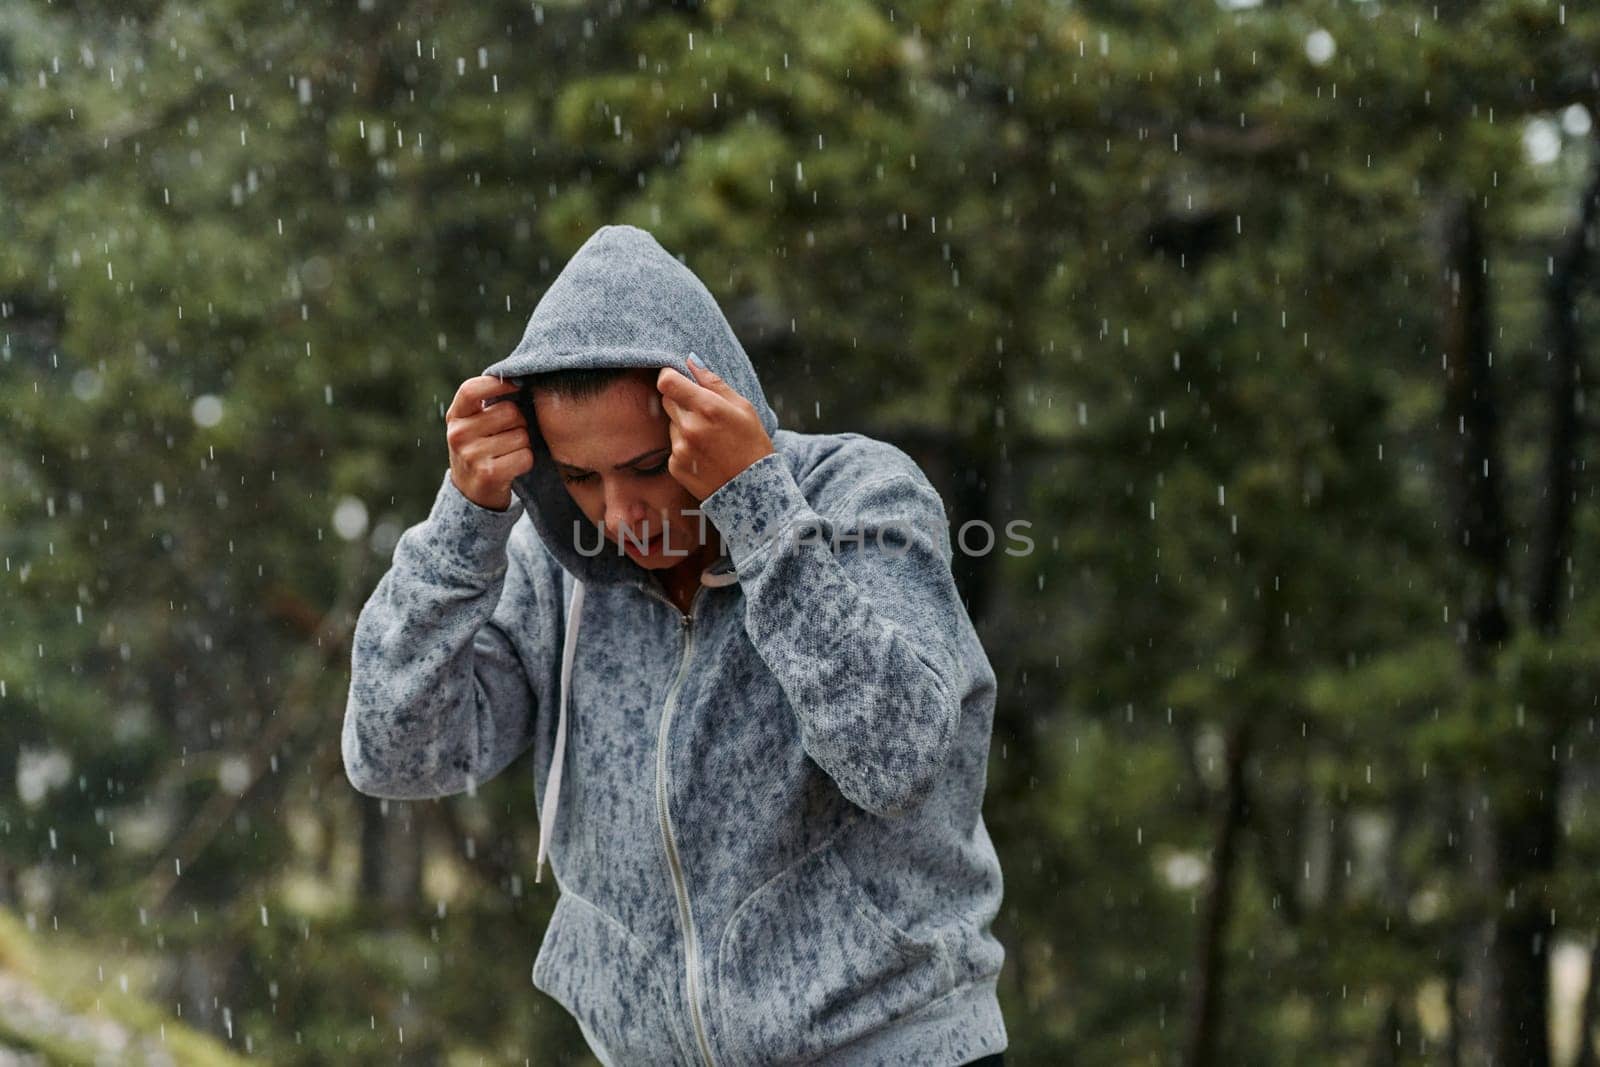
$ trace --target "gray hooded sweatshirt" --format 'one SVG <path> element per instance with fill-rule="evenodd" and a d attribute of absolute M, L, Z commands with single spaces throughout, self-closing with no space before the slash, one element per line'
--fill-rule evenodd
<path fill-rule="evenodd" d="M 857 433 L 807 434 L 781 429 L 745 352 L 706 286 L 645 229 L 607 224 L 585 242 L 542 296 L 515 351 L 481 372 L 509 379 L 569 367 L 670 366 L 686 374 L 691 351 L 754 405 L 776 448 L 701 501 L 709 533 L 723 548 L 684 615 L 652 574 L 605 542 L 569 496 L 521 393 L 536 459 L 503 512 L 468 501 L 445 472 L 428 518 L 406 530 L 357 622 L 341 747 L 347 776 L 360 793 L 399 800 L 468 792 L 531 747 L 541 841 L 560 893 L 532 967 L 531 982 L 570 1011 L 602 1063 L 732 1065 L 783 1063 L 953 1065 L 1003 1050 L 1008 1042 L 995 991 L 1004 951 L 990 930 L 1003 893 L 1000 868 L 981 815 L 996 679 L 951 577 L 951 537 L 941 498 L 916 463 L 897 447 Z"/>

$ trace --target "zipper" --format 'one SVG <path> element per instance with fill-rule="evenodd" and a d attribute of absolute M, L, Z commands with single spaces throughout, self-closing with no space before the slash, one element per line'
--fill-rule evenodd
<path fill-rule="evenodd" d="M 682 867 L 672 829 L 668 805 L 667 765 L 668 739 L 672 716 L 694 645 L 694 609 L 705 587 L 701 586 L 694 594 L 688 615 L 680 612 L 680 630 L 684 635 L 684 646 L 678 671 L 664 705 L 658 733 L 657 772 L 657 800 L 660 828 L 678 905 L 680 929 L 684 939 L 687 988 L 691 1017 L 700 1053 L 707 1067 L 715 1067 L 700 1008 L 698 945 Z"/>

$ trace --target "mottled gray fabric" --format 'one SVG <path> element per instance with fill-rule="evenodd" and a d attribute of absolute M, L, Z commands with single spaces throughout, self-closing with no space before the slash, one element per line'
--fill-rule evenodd
<path fill-rule="evenodd" d="M 700 588 L 688 617 L 674 607 L 652 574 L 610 549 L 590 558 L 596 539 L 560 482 L 528 413 L 537 460 L 503 513 L 470 502 L 444 473 L 428 518 L 406 530 L 357 623 L 342 746 L 348 779 L 363 794 L 409 800 L 469 791 L 532 748 L 535 802 L 542 795 L 554 745 L 561 649 L 574 580 L 585 590 L 569 688 L 568 736 L 549 861 L 561 894 L 532 968 L 532 982 L 572 1013 L 604 1064 L 958 1064 L 1007 1047 L 994 985 L 1005 953 L 989 929 L 1001 901 L 1001 870 L 981 816 L 996 680 L 951 578 L 951 533 L 939 495 L 905 452 L 861 434 L 803 434 L 780 428 L 749 360 L 705 286 L 644 229 L 603 226 L 580 248 L 540 301 L 516 350 L 483 371 L 509 378 L 567 366 L 636 365 L 681 369 L 691 350 L 756 406 L 776 447 L 702 502 L 738 580 Z"/>

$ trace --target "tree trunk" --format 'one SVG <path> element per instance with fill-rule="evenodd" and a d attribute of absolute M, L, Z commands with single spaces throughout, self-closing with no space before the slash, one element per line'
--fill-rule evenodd
<path fill-rule="evenodd" d="M 1579 1015 L 1576 1056 L 1573 1067 L 1597 1067 L 1597 1050 L 1592 1036 L 1596 1020 L 1597 1007 L 1600 1007 L 1600 940 L 1596 940 L 1591 948 L 1588 977 Z"/>
<path fill-rule="evenodd" d="M 364 902 L 389 918 L 400 920 L 414 918 L 420 889 L 423 850 L 414 804 L 389 802 L 373 798 L 362 798 L 360 889 Z"/>
<path fill-rule="evenodd" d="M 1547 894 L 1557 869 L 1560 832 L 1558 805 L 1562 787 L 1562 763 L 1551 755 L 1564 741 L 1569 708 L 1536 704 L 1529 707 L 1529 740 L 1516 795 L 1499 820 L 1497 853 L 1510 902 L 1497 936 L 1495 956 L 1506 997 L 1502 1005 L 1499 1051 L 1505 1062 L 1548 1063 L 1549 951 L 1556 930 Z M 1582 364 L 1581 340 L 1576 327 L 1576 298 L 1589 261 L 1588 235 L 1600 203 L 1600 165 L 1598 161 L 1583 195 L 1578 218 L 1554 260 L 1546 288 L 1546 331 L 1550 345 L 1546 383 L 1549 428 L 1528 606 L 1530 624 L 1544 637 L 1555 638 L 1562 627 L 1562 592 L 1566 579 L 1580 441 L 1578 394 Z"/>
<path fill-rule="evenodd" d="M 1549 951 L 1555 928 L 1546 896 L 1557 862 L 1561 765 L 1549 754 L 1564 734 L 1564 708 L 1532 707 L 1527 742 L 1510 761 L 1515 779 L 1501 798 L 1500 810 L 1473 812 L 1477 819 L 1488 816 L 1486 848 L 1473 850 L 1477 862 L 1493 857 L 1493 882 L 1503 894 L 1504 909 L 1493 929 L 1488 996 L 1496 1060 L 1542 1066 L 1551 1062 L 1548 1033 Z M 1484 254 L 1473 199 L 1461 197 L 1448 217 L 1447 252 L 1452 288 L 1444 333 L 1449 410 L 1461 428 L 1456 451 L 1458 531 L 1471 576 L 1466 596 L 1464 655 L 1470 673 L 1484 675 L 1513 629 L 1507 610 L 1506 524 L 1499 480 L 1498 397 L 1491 374 L 1489 306 Z M 1580 432 L 1576 393 L 1582 361 L 1574 317 L 1576 294 L 1588 260 L 1587 235 L 1600 200 L 1600 170 L 1597 166 L 1584 193 L 1578 220 L 1554 263 L 1546 292 L 1550 365 L 1546 384 L 1550 421 L 1528 608 L 1530 623 L 1544 636 L 1554 636 L 1560 629 L 1560 590 L 1567 565 Z"/>
<path fill-rule="evenodd" d="M 1204 918 L 1197 953 L 1198 965 L 1190 1016 L 1190 1032 L 1184 1060 L 1186 1067 L 1207 1067 L 1217 1061 L 1218 1033 L 1221 1017 L 1221 992 L 1225 976 L 1225 934 L 1233 900 L 1238 838 L 1246 815 L 1246 792 L 1245 773 L 1251 740 L 1250 728 L 1241 721 L 1230 728 L 1226 740 L 1226 783 L 1218 821 Z"/>

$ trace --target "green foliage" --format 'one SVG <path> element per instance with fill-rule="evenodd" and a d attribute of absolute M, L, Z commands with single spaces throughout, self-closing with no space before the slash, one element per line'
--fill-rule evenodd
<path fill-rule="evenodd" d="M 552 894 L 531 888 L 531 787 L 522 762 L 469 798 L 383 806 L 348 789 L 337 748 L 351 623 L 401 530 L 423 517 L 445 467 L 442 414 L 459 382 L 511 349 L 543 288 L 596 225 L 625 220 L 653 230 L 723 301 L 787 428 L 878 433 L 907 445 L 937 478 L 953 519 L 1027 520 L 1033 552 L 957 561 L 1002 687 L 986 815 L 1006 872 L 1004 999 L 1015 1062 L 1174 1062 L 1190 1042 L 1207 899 L 1230 782 L 1243 794 L 1222 943 L 1220 1055 L 1231 1062 L 1429 1061 L 1449 1033 L 1444 991 L 1506 895 L 1477 843 L 1478 821 L 1547 811 L 1551 766 L 1559 783 L 1560 861 L 1526 884 L 1572 944 L 1594 935 L 1600 828 L 1593 816 L 1600 605 L 1587 577 L 1600 529 L 1582 472 L 1556 631 L 1540 633 L 1523 610 L 1546 492 L 1546 278 L 1594 156 L 1568 109 L 1589 106 L 1600 16 L 1572 3 L 1295 5 L 732 3 L 615 9 L 573 4 L 94 3 L 27 0 L 0 8 L 0 551 L 0 901 L 41 928 L 91 931 L 107 956 L 149 957 L 151 1001 L 271 1062 L 586 1062 L 577 1028 L 527 981 Z M 1482 212 L 1507 517 L 1509 640 L 1472 666 L 1465 637 L 1474 579 L 1459 533 L 1459 430 L 1445 394 L 1450 289 L 1438 218 L 1454 195 Z M 1531 161 L 1528 136 L 1542 130 L 1562 145 L 1554 161 Z"/>

